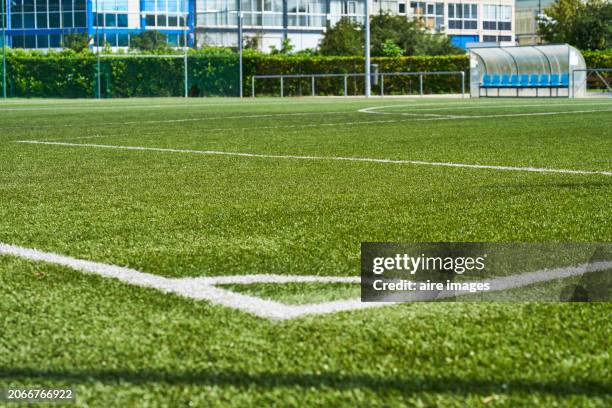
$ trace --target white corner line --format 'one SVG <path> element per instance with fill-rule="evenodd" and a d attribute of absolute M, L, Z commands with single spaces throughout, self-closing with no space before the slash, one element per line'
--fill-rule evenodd
<path fill-rule="evenodd" d="M 253 158 L 298 160 L 323 161 L 367 162 L 372 163 L 421 165 L 426 166 L 463 168 L 523 172 L 568 174 L 585 175 L 597 175 L 612 176 L 612 172 L 604 171 L 525 167 L 471 164 L 448 162 L 433 162 L 417 160 L 406 160 L 384 159 L 357 157 L 317 156 L 281 155 L 204 150 L 181 149 L 133 146 L 129 146 L 65 142 L 32 140 L 20 140 L 15 143 L 72 147 L 81 147 L 137 151 L 147 151 L 169 153 L 198 154 L 203 155 L 230 156 Z"/>
<path fill-rule="evenodd" d="M 39 261 L 64 266 L 83 272 L 117 280 L 136 286 L 155 289 L 165 293 L 171 293 L 190 299 L 207 301 L 213 304 L 239 310 L 263 318 L 275 320 L 284 320 L 293 319 L 308 315 L 325 314 L 394 305 L 398 302 L 363 302 L 359 299 L 351 299 L 301 305 L 289 305 L 274 301 L 238 293 L 214 286 L 224 284 L 285 283 L 290 282 L 359 283 L 360 277 L 273 275 L 269 274 L 261 275 L 227 276 L 187 278 L 168 278 L 138 271 L 134 269 L 79 259 L 71 257 L 8 244 L 0 243 L 0 255 L 14 256 L 33 261 Z M 612 261 L 602 261 L 582 265 L 543 270 L 485 280 L 491 285 L 491 292 L 521 287 L 535 283 L 565 278 L 591 272 L 612 269 Z M 453 292 L 442 291 L 435 294 L 436 299 L 445 298 L 470 293 L 458 291 Z M 432 300 L 420 293 L 416 293 L 411 297 L 404 298 L 404 300 Z"/>
<path fill-rule="evenodd" d="M 307 305 L 289 305 L 274 301 L 238 293 L 213 286 L 222 284 L 277 283 L 297 282 L 350 283 L 359 283 L 359 277 L 259 275 L 229 276 L 191 278 L 167 278 L 162 276 L 141 272 L 135 269 L 79 259 L 58 254 L 8 244 L 0 243 L 0 255 L 16 256 L 27 260 L 44 262 L 68 267 L 86 273 L 114 279 L 136 286 L 155 289 L 165 293 L 171 293 L 190 299 L 207 301 L 213 304 L 239 310 L 263 318 L 278 320 L 286 320 L 312 314 L 324 314 L 342 311 L 385 306 L 385 303 L 361 303 L 359 299 L 354 299 Z"/>

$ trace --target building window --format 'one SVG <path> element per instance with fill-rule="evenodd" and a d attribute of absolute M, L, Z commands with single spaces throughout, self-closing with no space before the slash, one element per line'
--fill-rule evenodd
<path fill-rule="evenodd" d="M 511 31 L 512 27 L 512 6 L 498 5 L 483 5 L 483 29 L 488 30 L 496 30 Z"/>
<path fill-rule="evenodd" d="M 483 42 L 508 42 L 512 41 L 512 37 L 510 36 L 500 36 L 488 35 L 484 35 L 483 38 Z"/>
<path fill-rule="evenodd" d="M 59 48 L 61 47 L 62 37 L 61 35 L 57 34 L 53 35 L 50 35 L 49 38 L 49 47 L 52 48 Z"/>
<path fill-rule="evenodd" d="M 48 48 L 49 46 L 49 40 L 47 35 L 37 35 L 37 48 Z"/>
<path fill-rule="evenodd" d="M 10 16 L 12 29 L 42 29 L 86 27 L 86 0 L 11 0 L 11 12 Z M 30 37 L 20 36 L 14 38 L 22 38 L 15 41 L 16 47 L 28 47 L 34 45 L 35 48 L 45 48 L 54 47 L 50 44 L 55 44 L 56 39 L 49 36 L 39 36 Z M 127 0 L 112 0 L 118 2 L 123 2 L 127 8 Z"/>
<path fill-rule="evenodd" d="M 315 27 L 320 28 L 326 26 L 326 4 L 324 0 L 288 0 L 287 4 L 288 12 L 288 25 L 296 27 Z M 356 9 L 356 2 L 352 1 L 342 2 L 343 14 L 352 14 Z M 280 2 L 280 9 L 282 12 L 282 2 Z"/>
<path fill-rule="evenodd" d="M 186 0 L 144 0 L 142 11 L 146 11 L 145 20 L 146 27 L 169 28 L 185 27 L 186 23 L 184 16 L 188 11 Z M 123 21 L 119 21 L 119 16 L 116 24 L 121 27 L 119 24 L 123 24 Z"/>
<path fill-rule="evenodd" d="M 120 47 L 128 47 L 129 45 L 129 38 L 128 34 L 118 34 L 117 37 L 117 46 Z"/>
<path fill-rule="evenodd" d="M 398 3 L 398 13 L 401 14 L 406 14 L 406 4 L 404 3 Z"/>
<path fill-rule="evenodd" d="M 476 30 L 478 27 L 478 4 L 463 4 L 449 3 L 448 7 L 449 29 L 463 29 Z"/>
<path fill-rule="evenodd" d="M 444 17 L 443 13 L 444 9 L 444 3 L 422 2 L 411 2 L 410 6 L 413 12 L 415 19 L 421 23 L 425 27 L 430 30 L 441 31 L 444 27 Z"/>

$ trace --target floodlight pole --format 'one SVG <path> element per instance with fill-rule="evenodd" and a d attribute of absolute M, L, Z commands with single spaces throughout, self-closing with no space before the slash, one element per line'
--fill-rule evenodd
<path fill-rule="evenodd" d="M 101 99 L 101 80 L 100 76 L 101 72 L 99 47 L 100 46 L 99 37 L 99 23 L 98 19 L 99 13 L 98 4 L 98 0 L 95 0 L 95 6 L 96 14 L 94 22 L 96 25 L 96 44 L 97 66 L 97 99 Z"/>
<path fill-rule="evenodd" d="M 238 20 L 238 39 L 239 61 L 239 97 L 242 98 L 243 96 L 243 16 L 241 4 L 241 0 L 237 0 Z"/>
<path fill-rule="evenodd" d="M 6 22 L 7 21 L 6 16 L 6 9 L 7 11 L 6 2 L 7 0 L 1 0 L 3 5 L 2 16 L 2 73 L 3 95 L 4 100 L 7 98 L 7 94 L 6 67 Z"/>
<path fill-rule="evenodd" d="M 370 54 L 370 33 L 369 10 L 369 0 L 364 0 L 365 22 L 364 26 L 365 34 L 365 96 L 366 98 L 370 97 L 371 91 Z"/>
<path fill-rule="evenodd" d="M 187 31 L 187 27 L 189 15 L 186 8 L 187 4 L 186 0 L 181 2 L 184 8 L 184 31 L 183 35 L 184 39 L 184 98 L 188 98 L 188 54 Z"/>

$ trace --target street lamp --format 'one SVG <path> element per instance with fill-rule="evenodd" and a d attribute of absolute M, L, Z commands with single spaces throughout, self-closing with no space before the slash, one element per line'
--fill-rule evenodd
<path fill-rule="evenodd" d="M 2 11 L 2 73 L 3 95 L 4 100 L 7 98 L 6 69 L 6 13 L 7 8 L 6 5 L 6 0 L 2 0 L 2 6 L 3 4 Z"/>
<path fill-rule="evenodd" d="M 365 31 L 365 94 L 366 98 L 370 97 L 371 90 L 370 63 L 370 33 L 369 10 L 369 0 L 364 0 L 365 18 L 365 26 L 364 24 Z"/>

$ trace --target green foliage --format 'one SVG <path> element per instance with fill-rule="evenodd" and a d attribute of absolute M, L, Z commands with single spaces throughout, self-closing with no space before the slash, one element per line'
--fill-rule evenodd
<path fill-rule="evenodd" d="M 349 56 L 362 55 L 363 51 L 364 37 L 362 27 L 358 23 L 354 22 L 348 18 L 343 18 L 334 26 L 328 28 L 321 42 L 318 50 L 321 55 L 334 56 Z"/>
<path fill-rule="evenodd" d="M 261 42 L 262 42 L 262 35 L 260 34 L 254 34 L 256 35 L 248 36 L 244 36 L 243 41 L 243 48 L 246 49 L 255 50 L 259 50 Z"/>
<path fill-rule="evenodd" d="M 79 53 L 69 50 L 45 53 L 15 49 L 7 52 L 7 75 L 8 95 L 15 97 L 43 97 L 90 98 L 95 96 L 97 64 L 95 55 L 87 52 Z M 101 66 L 102 97 L 169 96 L 182 96 L 184 92 L 184 67 L 182 58 L 148 58 L 126 57 L 118 53 L 117 57 L 103 58 Z M 364 57 L 330 56 L 313 56 L 306 53 L 268 55 L 245 49 L 244 58 L 244 93 L 250 95 L 252 75 L 275 74 L 357 73 L 364 71 Z M 230 48 L 208 47 L 200 50 L 190 50 L 188 59 L 189 75 L 189 91 L 192 96 L 236 96 L 238 92 L 238 56 Z M 421 71 L 465 71 L 468 78 L 469 62 L 466 55 L 448 55 L 444 56 L 373 57 L 372 62 L 379 65 L 380 72 Z M 457 77 L 428 77 L 424 90 L 429 93 L 459 92 L 460 84 Z M 385 93 L 415 93 L 418 89 L 418 79 L 414 77 L 385 78 Z M 591 51 L 584 54 L 587 66 L 595 68 L 612 68 L 612 51 Z M 342 78 L 321 78 L 316 80 L 317 95 L 337 95 L 343 91 Z M 310 94 L 310 79 L 300 80 L 285 80 L 285 94 L 290 95 Z M 255 81 L 257 95 L 279 95 L 279 80 L 259 80 Z M 348 78 L 348 91 L 350 95 L 363 93 L 363 81 L 359 78 Z"/>
<path fill-rule="evenodd" d="M 161 32 L 152 30 L 154 31 L 144 31 L 136 35 L 132 36 L 131 41 L 131 47 L 135 48 L 141 51 L 161 51 L 165 50 L 169 48 L 167 42 L 167 36 Z"/>
<path fill-rule="evenodd" d="M 386 14 L 379 14 L 371 17 L 371 34 L 372 56 L 385 56 L 384 44 L 388 41 L 392 41 L 402 49 L 405 55 L 443 55 L 464 53 L 464 51 L 454 47 L 446 36 L 427 33 L 415 20 L 409 20 L 402 16 Z"/>
<path fill-rule="evenodd" d="M 280 50 L 275 47 L 274 45 L 270 46 L 270 54 L 272 55 L 276 55 L 280 54 L 285 55 L 289 55 L 293 53 L 295 47 L 294 46 L 291 42 L 289 38 L 286 38 L 282 40 L 282 41 Z"/>
<path fill-rule="evenodd" d="M 63 48 L 72 50 L 76 52 L 80 52 L 88 50 L 89 44 L 89 39 L 87 34 L 83 33 L 73 33 L 64 35 L 62 45 Z"/>
<path fill-rule="evenodd" d="M 389 57 L 399 57 L 403 55 L 404 51 L 391 40 L 389 39 L 384 42 L 382 48 L 382 52 L 384 56 Z"/>
<path fill-rule="evenodd" d="M 544 40 L 553 43 L 568 43 L 582 49 L 593 50 L 603 50 L 612 46 L 612 3 L 604 0 L 556 0 L 551 6 L 545 9 L 546 16 L 540 19 L 538 32 Z"/>
<path fill-rule="evenodd" d="M 453 46 L 445 35 L 431 34 L 424 30 L 415 20 L 409 20 L 404 17 L 387 14 L 379 14 L 372 17 L 370 22 L 371 42 L 371 56 L 429 55 L 438 55 L 461 54 L 465 52 Z M 352 22 L 348 19 L 342 19 L 336 25 L 327 30 L 318 51 L 323 55 L 359 56 L 363 54 L 363 45 L 364 41 L 362 27 L 358 24 Z"/>
<path fill-rule="evenodd" d="M 585 58 L 586 66 L 592 68 L 612 68 L 612 50 L 609 49 L 604 51 L 587 51 L 583 52 L 583 57 Z"/>

